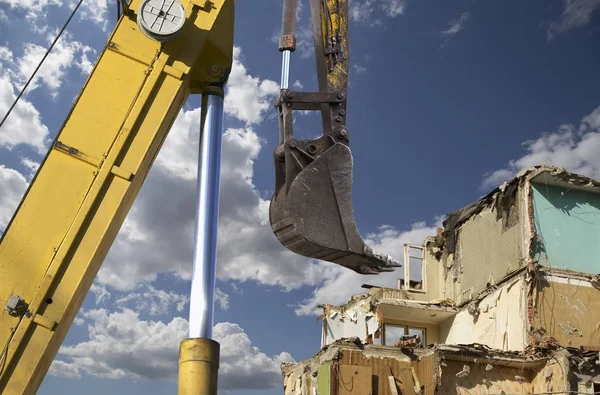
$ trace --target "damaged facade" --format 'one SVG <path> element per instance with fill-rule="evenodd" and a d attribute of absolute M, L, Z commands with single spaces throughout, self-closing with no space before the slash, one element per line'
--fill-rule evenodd
<path fill-rule="evenodd" d="M 345 306 L 323 305 L 321 351 L 311 359 L 297 364 L 282 364 L 285 394 L 319 395 L 330 394 L 485 394 L 600 393 L 600 319 L 594 312 L 600 310 L 600 182 L 553 167 L 542 166 L 528 169 L 473 204 L 449 214 L 442 229 L 419 245 L 405 245 L 404 274 L 398 281 L 398 289 L 367 286 L 368 292 L 353 297 Z"/>

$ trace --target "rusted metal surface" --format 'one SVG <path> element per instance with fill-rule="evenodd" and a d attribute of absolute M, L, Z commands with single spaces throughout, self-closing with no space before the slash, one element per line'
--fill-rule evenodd
<path fill-rule="evenodd" d="M 297 4 L 296 0 L 284 0 L 283 3 L 282 29 L 279 43 L 279 51 L 295 51 L 296 45 L 295 29 Z"/>
<path fill-rule="evenodd" d="M 355 223 L 352 199 L 352 182 L 353 160 L 349 144 L 349 132 L 345 126 L 346 112 L 346 95 L 348 80 L 348 6 L 345 0 L 311 0 L 311 7 L 319 88 L 319 92 L 295 92 L 284 88 L 275 103 L 279 113 L 279 144 L 274 153 L 276 186 L 270 207 L 270 220 L 273 231 L 280 242 L 288 249 L 303 256 L 335 263 L 362 274 L 375 274 L 392 271 L 401 266 L 399 262 L 385 254 L 377 252 L 365 244 Z M 322 112 L 323 135 L 317 139 L 305 140 L 295 140 L 293 132 L 293 110 L 310 110 Z M 284 27 L 284 33 L 289 33 L 289 29 Z"/>

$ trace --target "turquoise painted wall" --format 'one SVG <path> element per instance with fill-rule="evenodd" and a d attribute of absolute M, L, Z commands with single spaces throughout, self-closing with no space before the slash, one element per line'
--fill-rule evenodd
<path fill-rule="evenodd" d="M 600 273 L 600 193 L 594 193 L 537 183 L 532 183 L 533 208 L 536 237 L 534 241 L 534 255 L 541 265 L 558 268 L 596 274 Z"/>

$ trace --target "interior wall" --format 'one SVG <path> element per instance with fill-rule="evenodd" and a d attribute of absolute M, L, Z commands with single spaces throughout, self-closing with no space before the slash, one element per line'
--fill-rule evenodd
<path fill-rule="evenodd" d="M 590 282 L 569 278 L 554 276 L 548 276 L 541 279 L 541 287 L 537 299 L 537 307 L 533 322 L 536 333 L 541 337 L 550 336 L 557 340 L 562 345 L 572 347 L 593 347 L 597 348 L 600 343 L 600 324 L 597 318 L 597 314 L 600 309 L 600 290 L 594 288 Z"/>
<path fill-rule="evenodd" d="M 517 218 L 519 206 L 516 201 L 508 218 L 496 219 L 496 212 L 490 209 L 486 209 L 471 218 L 460 227 L 457 239 L 457 248 L 454 265 L 459 265 L 459 273 L 460 292 L 456 296 L 455 303 L 460 304 L 472 298 L 472 296 L 497 283 L 510 273 L 521 266 L 521 233 Z"/>
<path fill-rule="evenodd" d="M 440 326 L 440 340 L 446 344 L 465 344 L 480 343 L 495 349 L 506 351 L 522 351 L 526 345 L 526 335 L 527 325 L 525 319 L 527 312 L 527 306 L 525 297 L 526 283 L 522 277 L 518 277 L 494 291 L 481 300 L 477 306 L 479 314 L 474 316 L 466 306 L 455 316 L 443 322 Z"/>
<path fill-rule="evenodd" d="M 445 360 L 442 366 L 442 375 L 441 394 L 487 395 L 492 394 L 520 394 L 543 393 L 545 392 L 543 383 L 535 379 L 545 367 L 531 367 L 527 368 L 509 367 L 495 365 L 479 364 Z M 470 371 L 463 377 L 456 377 L 463 370 L 465 365 L 469 367 Z M 557 391 L 565 390 L 564 386 L 555 385 Z"/>
<path fill-rule="evenodd" d="M 541 265 L 587 273 L 598 273 L 598 262 L 600 262 L 600 193 L 593 193 L 580 190 L 537 183 L 532 183 L 533 212 L 536 237 L 534 253 Z"/>

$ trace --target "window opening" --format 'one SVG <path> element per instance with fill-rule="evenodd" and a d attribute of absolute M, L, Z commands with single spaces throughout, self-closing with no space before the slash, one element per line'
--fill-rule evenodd
<path fill-rule="evenodd" d="M 385 324 L 385 329 L 384 333 L 385 333 L 384 345 L 391 346 L 399 342 L 402 337 L 406 335 L 406 327 L 402 326 L 393 325 Z"/>
<path fill-rule="evenodd" d="M 426 292 L 426 281 L 424 259 L 424 248 L 421 246 L 406 244 L 404 246 L 404 278 L 397 281 L 402 285 L 400 288 L 411 292 Z"/>
<path fill-rule="evenodd" d="M 402 325 L 384 324 L 384 334 L 383 345 L 388 346 L 394 346 L 401 342 L 406 346 L 409 347 L 416 345 L 421 347 L 426 344 L 426 332 L 425 328 L 419 328 L 406 326 Z M 415 339 L 415 335 L 419 337 Z"/>

